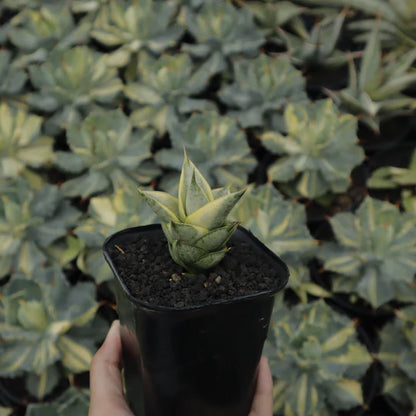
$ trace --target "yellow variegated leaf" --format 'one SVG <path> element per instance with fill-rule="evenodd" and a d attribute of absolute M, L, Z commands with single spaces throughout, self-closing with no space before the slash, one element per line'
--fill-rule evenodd
<path fill-rule="evenodd" d="M 68 321 L 57 321 L 51 323 L 48 328 L 48 332 L 54 335 L 60 335 L 64 334 L 69 331 L 72 325 L 72 323 Z"/>
<path fill-rule="evenodd" d="M 351 324 L 350 328 L 349 326 L 341 330 L 333 335 L 323 343 L 321 347 L 323 352 L 327 352 L 335 350 L 345 345 L 350 338 L 354 335 L 355 331 Z"/>
<path fill-rule="evenodd" d="M 115 226 L 117 222 L 117 214 L 114 209 L 112 202 L 109 198 L 105 197 L 95 197 L 91 198 L 89 208 L 90 214 L 97 218 L 101 222 L 110 226 Z"/>
<path fill-rule="evenodd" d="M 362 263 L 358 258 L 354 258 L 351 254 L 343 254 L 339 253 L 339 254 L 335 256 L 331 259 L 325 261 L 324 266 L 325 269 L 331 270 L 348 275 L 355 272 L 360 267 Z"/>
<path fill-rule="evenodd" d="M 238 225 L 236 222 L 235 224 L 224 226 L 208 232 L 196 241 L 195 240 L 195 245 L 208 251 L 215 251 L 220 249 L 224 247 L 227 242 L 234 232 Z"/>
<path fill-rule="evenodd" d="M 156 191 L 143 191 L 139 189 L 139 193 L 144 197 L 146 201 L 160 218 L 162 221 L 167 222 L 171 221 L 180 222 L 179 218 L 178 203 L 178 198 L 170 195 L 164 192 Z"/>
<path fill-rule="evenodd" d="M 45 329 L 47 325 L 48 321 L 44 305 L 40 302 L 36 301 L 26 301 L 22 299 L 18 302 L 20 303 L 17 315 L 20 323 L 25 329 L 34 330 L 38 330 L 40 331 Z"/>
<path fill-rule="evenodd" d="M 328 359 L 329 361 L 341 364 L 358 366 L 356 365 L 368 365 L 373 361 L 371 357 L 366 348 L 359 344 L 353 343 L 348 346 L 348 352 L 344 354 L 340 355 L 330 356 Z"/>
<path fill-rule="evenodd" d="M 179 213 L 182 219 L 185 219 L 189 215 L 195 211 L 194 207 L 190 208 L 188 213 L 187 203 L 192 203 L 192 196 L 187 194 L 191 193 L 191 187 L 193 182 L 193 188 L 197 187 L 204 200 L 210 201 L 214 200 L 211 187 L 193 163 L 189 159 L 185 150 L 184 155 L 184 160 L 180 177 L 178 194 L 179 204 Z M 194 188 L 193 194 L 197 194 Z"/>
<path fill-rule="evenodd" d="M 57 345 L 62 355 L 62 362 L 65 367 L 72 372 L 76 373 L 88 370 L 92 359 L 92 354 L 90 350 L 66 336 L 61 336 L 58 341 Z"/>
<path fill-rule="evenodd" d="M 211 202 L 196 211 L 185 219 L 185 223 L 192 224 L 210 229 L 216 228 L 222 226 L 225 222 L 228 215 L 237 202 L 241 198 L 245 191 L 244 190 L 229 194 Z"/>

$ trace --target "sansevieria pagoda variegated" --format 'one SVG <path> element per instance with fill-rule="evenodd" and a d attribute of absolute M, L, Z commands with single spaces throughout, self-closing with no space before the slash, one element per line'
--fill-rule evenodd
<path fill-rule="evenodd" d="M 185 152 L 179 185 L 178 197 L 159 191 L 139 191 L 161 220 L 163 231 L 167 238 L 170 253 L 174 261 L 190 272 L 194 273 L 212 268 L 222 260 L 228 250 L 226 244 L 238 226 L 238 222 L 227 222 L 227 217 L 231 210 L 244 194 L 245 190 L 232 192 L 224 188 L 212 189 L 208 183 L 196 167 L 188 158 Z"/>

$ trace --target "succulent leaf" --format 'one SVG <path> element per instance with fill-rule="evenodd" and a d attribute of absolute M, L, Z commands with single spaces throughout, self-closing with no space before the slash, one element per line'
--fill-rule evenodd
<path fill-rule="evenodd" d="M 90 398 L 88 390 L 82 390 L 75 387 L 71 387 L 52 402 L 38 403 L 32 403 L 28 405 L 26 415 L 29 416 L 71 416 L 76 414 L 78 416 L 87 416 L 88 414 Z"/>
<path fill-rule="evenodd" d="M 416 409 L 416 402 L 414 393 L 416 389 L 416 371 L 415 367 L 416 333 L 416 307 L 412 305 L 399 310 L 394 321 L 387 324 L 381 332 L 381 345 L 377 358 L 384 364 L 385 374 L 384 392 L 392 396 L 401 404 L 412 409 Z"/>
<path fill-rule="evenodd" d="M 15 61 L 12 61 L 12 57 L 10 51 L 6 50 L 0 50 L 0 95 L 5 102 L 9 104 L 14 104 L 24 100 L 20 96 L 23 91 L 23 88 L 27 80 L 27 76 L 24 70 L 17 65 Z"/>

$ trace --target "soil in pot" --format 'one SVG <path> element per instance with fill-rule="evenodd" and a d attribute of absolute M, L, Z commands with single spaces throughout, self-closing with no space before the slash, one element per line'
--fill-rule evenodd
<path fill-rule="evenodd" d="M 229 243 L 230 250 L 219 264 L 208 272 L 190 276 L 181 274 L 186 271 L 171 259 L 166 239 L 156 238 L 150 234 L 142 239 L 130 242 L 124 246 L 116 245 L 110 249 L 110 254 L 121 278 L 125 283 L 130 292 L 134 297 L 152 305 L 181 308 L 187 308 L 203 304 L 208 305 L 261 292 L 272 290 L 281 286 L 282 282 L 275 278 L 276 271 L 268 258 L 253 250 L 251 245 L 242 241 Z"/>

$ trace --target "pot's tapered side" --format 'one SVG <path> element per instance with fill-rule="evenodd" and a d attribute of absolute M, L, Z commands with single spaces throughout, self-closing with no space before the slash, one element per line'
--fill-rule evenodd
<path fill-rule="evenodd" d="M 117 303 L 121 324 L 127 400 L 136 416 L 248 416 L 256 382 L 256 372 L 266 337 L 274 300 L 274 293 L 285 286 L 289 273 L 283 262 L 270 252 L 276 267 L 276 276 L 282 281 L 277 289 L 233 300 L 212 305 L 182 309 L 163 307 L 152 307 L 132 297 L 125 286 L 111 260 L 109 253 L 110 246 L 138 238 L 143 234 L 158 232 L 163 236 L 159 226 L 147 226 L 122 231 L 109 238 L 104 245 L 105 256 L 118 280 Z M 246 239 L 249 232 L 239 229 L 235 239 Z"/>

